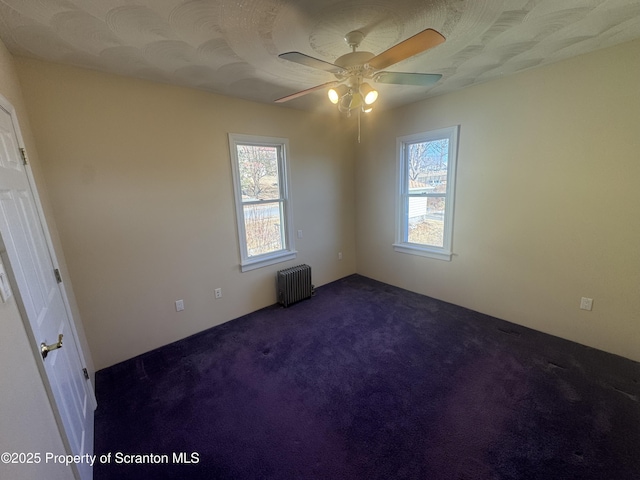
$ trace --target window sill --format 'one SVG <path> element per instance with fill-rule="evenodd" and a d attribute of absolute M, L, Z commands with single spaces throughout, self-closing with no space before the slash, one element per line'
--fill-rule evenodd
<path fill-rule="evenodd" d="M 288 250 L 245 260 L 240 264 L 241 272 L 245 272 L 271 265 L 295 259 L 297 255 L 297 251 L 293 250 Z"/>
<path fill-rule="evenodd" d="M 417 244 L 397 243 L 392 245 L 396 252 L 426 257 L 447 261 L 451 261 L 452 253 L 447 251 L 430 247 L 415 245 Z"/>

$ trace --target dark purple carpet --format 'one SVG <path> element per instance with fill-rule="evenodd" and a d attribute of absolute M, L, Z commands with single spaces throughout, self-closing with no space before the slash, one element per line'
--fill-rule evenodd
<path fill-rule="evenodd" d="M 386 479 L 467 480 L 511 479 L 612 480 L 640 479 L 640 364 L 359 276 L 355 274 L 317 289 L 316 296 L 285 309 L 275 305 L 103 370 L 97 372 L 96 454 L 111 454 L 111 464 L 95 464 L 95 479 Z M 116 463 L 116 453 L 131 455 L 166 454 L 167 464 Z M 178 463 L 172 456 L 181 452 L 198 463 Z M 131 456 L 128 461 L 147 460 Z"/>

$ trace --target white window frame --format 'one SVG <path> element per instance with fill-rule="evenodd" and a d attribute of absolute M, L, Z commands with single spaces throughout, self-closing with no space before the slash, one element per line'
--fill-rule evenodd
<path fill-rule="evenodd" d="M 458 136 L 459 126 L 454 126 L 406 136 L 397 137 L 397 174 L 396 241 L 393 245 L 393 249 L 397 252 L 450 261 L 453 254 L 452 246 L 453 234 L 453 224 Z M 408 189 L 409 181 L 408 145 L 438 140 L 447 138 L 449 147 L 447 167 L 447 190 L 445 196 L 444 235 L 442 247 L 432 246 L 408 242 L 408 213 L 409 197 L 418 195 L 410 195 Z M 442 196 L 440 195 L 420 194 L 420 196 Z"/>
<path fill-rule="evenodd" d="M 298 256 L 294 245 L 293 224 L 289 180 L 289 174 L 287 158 L 289 147 L 288 139 L 284 138 L 249 135 L 229 133 L 229 144 L 233 178 L 235 203 L 240 254 L 240 270 L 244 272 L 294 259 Z M 237 150 L 237 145 L 249 145 L 275 147 L 279 150 L 278 167 L 280 190 L 281 218 L 285 225 L 282 229 L 284 248 L 277 251 L 249 257 L 247 245 L 244 214 L 242 194 L 241 180 Z"/>

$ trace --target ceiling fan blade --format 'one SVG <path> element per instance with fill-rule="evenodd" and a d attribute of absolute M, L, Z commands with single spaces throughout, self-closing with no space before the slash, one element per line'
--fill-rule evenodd
<path fill-rule="evenodd" d="M 315 86 L 284 97 L 275 100 L 274 103 L 282 103 L 305 95 L 312 92 L 326 88 L 334 86 L 339 84 L 340 82 L 337 81 L 327 82 L 327 83 Z"/>
<path fill-rule="evenodd" d="M 376 74 L 373 79 L 375 83 L 421 86 L 430 86 L 435 84 L 442 76 L 441 74 L 406 73 L 398 72 L 390 72 L 384 71 Z"/>
<path fill-rule="evenodd" d="M 338 66 L 333 64 L 304 54 L 299 52 L 288 52 L 278 55 L 279 59 L 280 58 L 310 67 L 326 71 L 332 73 L 338 73 L 344 69 Z"/>
<path fill-rule="evenodd" d="M 401 42 L 369 60 L 368 64 L 375 69 L 383 69 L 417 54 L 439 45 L 445 41 L 445 37 L 435 30 L 431 29 L 427 29 Z"/>

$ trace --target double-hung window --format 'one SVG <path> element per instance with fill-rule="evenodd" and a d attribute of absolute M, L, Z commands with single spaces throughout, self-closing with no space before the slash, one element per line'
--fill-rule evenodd
<path fill-rule="evenodd" d="M 400 252 L 447 260 L 452 258 L 452 235 L 458 126 L 397 138 L 398 172 L 398 188 L 396 222 L 396 242 L 393 249 Z"/>
<path fill-rule="evenodd" d="M 229 134 L 230 153 L 232 164 L 238 233 L 241 258 L 241 270 L 246 271 L 296 258 L 296 253 L 293 244 L 291 209 L 289 193 L 287 161 L 288 140 L 283 138 L 265 137 L 235 134 Z"/>

